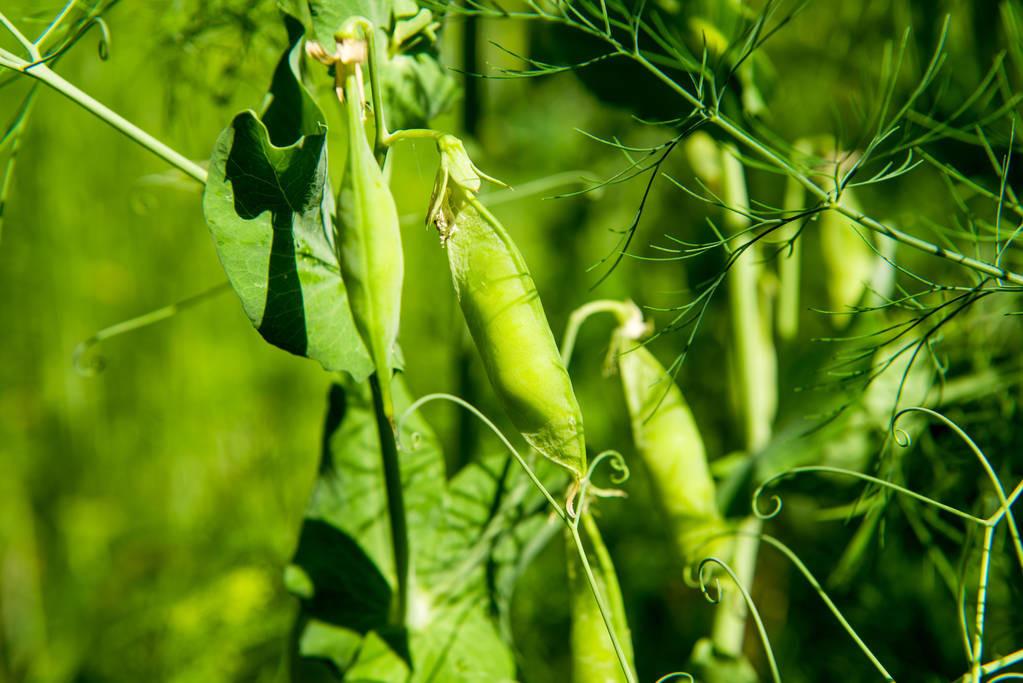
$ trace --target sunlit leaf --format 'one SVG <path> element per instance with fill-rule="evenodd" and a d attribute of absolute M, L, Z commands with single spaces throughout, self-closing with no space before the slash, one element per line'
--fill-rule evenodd
<path fill-rule="evenodd" d="M 443 454 L 429 425 L 419 415 L 411 415 L 401 426 L 401 463 L 412 566 L 408 633 L 398 633 L 388 623 L 388 611 L 395 582 L 385 490 L 374 413 L 366 386 L 350 382 L 332 387 L 319 475 L 286 585 L 303 602 L 296 644 L 299 660 L 295 664 L 302 673 L 327 661 L 343 680 L 371 680 L 409 664 L 414 672 L 412 680 L 489 681 L 509 680 L 515 671 L 510 650 L 500 636 L 493 614 L 488 576 L 509 574 L 519 557 L 507 551 L 510 536 L 526 521 L 531 529 L 542 518 L 536 492 L 506 456 L 494 456 L 466 466 L 449 483 L 445 479 Z M 399 377 L 395 382 L 395 403 L 399 413 L 411 402 Z"/>
<path fill-rule="evenodd" d="M 322 115 L 297 78 L 300 30 L 295 22 L 288 22 L 293 45 L 282 58 L 274 75 L 268 107 L 261 120 L 251 111 L 240 113 L 216 142 L 202 206 L 223 267 L 251 322 L 267 341 L 287 351 L 319 361 L 327 370 L 348 372 L 358 379 L 367 377 L 373 366 L 354 325 L 331 240 L 332 193 L 327 172 L 327 149 Z"/>

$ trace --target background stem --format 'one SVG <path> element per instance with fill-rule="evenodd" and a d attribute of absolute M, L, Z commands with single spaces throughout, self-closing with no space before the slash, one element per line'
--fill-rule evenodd
<path fill-rule="evenodd" d="M 201 183 L 205 184 L 207 179 L 207 170 L 173 149 L 116 113 L 59 75 L 43 63 L 25 68 L 22 72 L 44 83 L 67 97 L 114 128 L 184 173 Z"/>
<path fill-rule="evenodd" d="M 739 396 L 739 409 L 742 419 L 747 457 L 752 457 L 766 446 L 770 440 L 777 396 L 776 358 L 774 346 L 769 333 L 770 312 L 766 303 L 761 301 L 759 286 L 761 266 L 758 262 L 757 245 L 750 245 L 730 267 L 727 282 L 731 314 L 734 360 L 736 369 L 735 382 Z M 715 616 L 712 635 L 714 646 L 720 653 L 737 658 L 742 655 L 746 621 L 748 611 L 740 592 L 734 591 L 725 596 Z M 757 516 L 750 516 L 743 521 L 733 551 L 733 564 L 736 578 L 742 587 L 751 592 L 756 568 L 762 522 Z M 722 149 L 722 189 L 726 206 L 746 209 L 749 204 L 742 165 L 734 148 L 727 146 Z M 730 234 L 741 233 L 750 226 L 746 216 L 729 210 L 723 220 Z M 748 234 L 737 239 L 737 248 L 747 244 L 753 237 Z"/>

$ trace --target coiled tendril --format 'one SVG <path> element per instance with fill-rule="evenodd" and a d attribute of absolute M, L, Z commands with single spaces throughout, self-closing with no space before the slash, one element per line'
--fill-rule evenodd
<path fill-rule="evenodd" d="M 748 591 L 741 583 L 732 568 L 720 558 L 710 557 L 701 561 L 698 570 L 701 591 L 710 603 L 718 605 L 724 593 L 716 571 L 713 577 L 708 576 L 708 568 L 713 565 L 728 574 L 739 591 L 746 606 L 752 616 L 762 643 L 771 672 L 772 680 L 776 683 L 781 683 L 781 678 L 771 644 L 761 617 Z M 713 578 L 714 588 L 713 596 L 710 587 L 709 578 Z"/>

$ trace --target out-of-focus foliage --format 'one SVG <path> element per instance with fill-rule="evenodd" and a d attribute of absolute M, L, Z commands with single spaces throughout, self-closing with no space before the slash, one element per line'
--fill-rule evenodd
<path fill-rule="evenodd" d="M 103 343 L 104 371 L 87 377 L 72 365 L 73 349 L 97 329 L 214 286 L 225 278 L 202 216 L 200 189 L 54 92 L 41 90 L 23 129 L 17 167 L 9 177 L 0 254 L 0 328 L 0 681 L 278 681 L 284 674 L 297 604 L 284 582 L 318 471 L 329 378 L 317 365 L 264 344 L 233 295 L 217 296 L 168 321 Z M 869 287 L 836 291 L 828 280 L 848 248 L 862 265 L 869 257 L 851 232 L 822 235 L 823 217 L 804 226 L 797 337 L 778 344 L 779 411 L 770 445 L 749 459 L 730 406 L 727 297 L 718 292 L 677 374 L 730 513 L 747 515 L 754 484 L 795 465 L 837 465 L 885 478 L 977 515 L 997 506 L 978 461 L 947 427 L 912 414 L 899 420 L 913 444 L 903 449 L 888 428 L 896 408 L 920 403 L 940 409 L 971 433 L 1005 483 L 1023 474 L 1021 322 L 1019 293 L 983 297 L 926 336 L 914 369 L 905 374 L 914 345 L 943 315 L 912 325 L 922 311 L 915 303 L 831 320 L 835 302 L 877 306 Z M 913 94 L 950 12 L 946 54 L 938 79 L 921 94 L 898 135 L 943 132 L 922 146 L 925 164 L 891 181 L 855 188 L 861 208 L 943 246 L 990 260 L 1020 222 L 1015 197 L 1005 190 L 1003 218 L 995 220 L 1001 174 L 1009 191 L 1019 187 L 1019 125 L 1009 145 L 1023 81 L 1023 6 L 1015 0 L 896 0 L 890 3 L 809 1 L 740 72 L 725 94 L 723 109 L 769 140 L 832 136 L 843 150 L 862 150 L 874 132 L 869 114 L 908 27 L 902 68 L 890 83 L 896 104 Z M 579 177 L 612 177 L 634 152 L 613 149 L 575 131 L 638 148 L 660 145 L 675 130 L 642 124 L 631 115 L 670 119 L 690 112 L 656 80 L 621 60 L 607 60 L 568 74 L 482 80 L 472 122 L 455 113 L 433 121 L 438 129 L 479 131 L 470 151 L 482 166 L 518 189 L 491 194 L 492 206 L 524 252 L 556 335 L 604 269 L 586 270 L 611 253 L 644 196 L 642 180 L 548 202 L 537 197 L 580 189 Z M 966 672 L 958 586 L 966 585 L 971 620 L 980 534 L 953 517 L 839 477 L 811 475 L 783 483 L 784 510 L 767 529 L 795 550 L 897 680 L 950 681 Z M 121 0 L 107 14 L 109 60 L 101 61 L 94 48 L 102 33 L 95 25 L 54 67 L 69 80 L 193 159 L 208 159 L 219 134 L 239 109 L 259 109 L 288 38 L 273 0 L 179 0 L 168 4 Z M 414 395 L 451 390 L 507 427 L 458 316 L 443 251 L 422 223 L 437 162 L 431 146 L 416 142 L 395 150 L 393 185 L 403 219 L 407 279 L 401 335 L 407 384 Z M 641 681 L 681 668 L 719 610 L 685 582 L 645 470 L 634 466 L 627 499 L 602 502 L 597 519 L 618 573 Z M 646 201 L 629 254 L 596 294 L 661 309 L 677 306 L 722 269 L 726 255 L 717 249 L 687 261 L 665 260 L 663 248 L 713 240 L 722 213 L 661 179 Z M 783 554 L 763 546 L 754 592 L 786 681 L 873 681 L 878 675 Z M 499 577 L 498 626 L 514 638 L 519 680 L 542 683 L 569 679 L 569 605 L 563 544 L 551 542 L 524 572 L 512 597 L 508 575 Z M 556 64 L 596 57 L 602 44 L 563 27 L 452 14 L 440 35 L 445 64 L 472 72 L 523 68 L 515 53 Z M 613 324 L 595 321 L 581 331 L 572 370 L 592 449 L 615 448 L 633 458 L 627 409 L 615 379 L 601 375 Z M 1023 644 L 1023 582 L 1004 531 L 996 539 L 987 597 L 986 660 L 1010 654 Z M 427 408 L 452 475 L 474 454 L 501 463 L 499 446 L 459 409 Z M 705 0 L 703 16 L 687 16 L 688 3 L 647 3 L 698 56 L 717 11 Z M 953 264 L 902 245 L 882 254 L 933 282 L 973 285 Z M 1 10 L 33 36 L 44 30 L 63 3 L 3 0 Z M 752 205 L 784 203 L 785 179 L 750 162 L 746 173 Z M 0 73 L 0 122 L 15 116 L 31 83 Z M 903 271 L 872 283 L 896 300 L 925 286 Z M 649 346 L 667 368 L 684 348 L 684 335 L 668 333 Z M 694 189 L 697 170 L 675 153 L 659 169 Z M 310 76 L 331 130 L 339 130 L 328 78 Z M 541 528 L 535 519 L 527 537 L 499 548 L 506 566 Z M 768 670 L 752 630 L 745 650 L 762 678 Z M 460 50 L 468 30 L 479 32 L 476 62 L 465 62 Z M 905 338 L 864 336 L 898 323 L 911 329 Z M 1001 257 L 1020 270 L 1019 240 Z M 343 156 L 330 144 L 326 161 L 335 172 Z M 929 307 L 966 293 L 939 290 Z M 425 77 L 447 89 L 454 72 Z M 759 252 L 771 272 L 774 248 Z M 661 330 L 672 315 L 653 310 Z M 5 33 L 0 48 L 18 49 Z M 938 124 L 958 121 L 953 135 Z"/>

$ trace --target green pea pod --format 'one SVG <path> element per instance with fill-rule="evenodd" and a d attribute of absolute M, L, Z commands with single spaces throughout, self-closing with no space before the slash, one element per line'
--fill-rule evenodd
<path fill-rule="evenodd" d="M 704 445 L 691 411 L 680 390 L 654 355 L 644 346 L 638 344 L 637 339 L 645 331 L 640 310 L 631 304 L 627 304 L 633 312 L 616 333 L 618 368 L 629 414 L 636 449 L 650 475 L 655 492 L 670 522 L 679 553 L 688 565 L 712 554 L 720 554 L 727 548 L 724 539 L 713 539 L 725 527 L 717 507 L 714 482 L 709 472 Z"/>
<path fill-rule="evenodd" d="M 578 480 L 587 471 L 582 416 L 569 377 L 552 334 L 532 278 L 523 257 L 499 221 L 474 197 L 482 176 L 469 159 L 459 139 L 445 135 L 437 142 L 441 152 L 441 166 L 428 218 L 438 229 L 447 251 L 452 278 L 463 315 L 491 383 L 506 413 L 527 442 L 544 456 L 571 471 Z"/>
<path fill-rule="evenodd" d="M 572 676 L 573 683 L 624 683 L 628 680 L 610 638 L 603 618 L 589 582 L 581 565 L 571 533 L 566 530 L 566 544 L 567 566 L 571 598 L 571 630 Z M 581 519 L 586 537 L 590 540 L 597 562 L 591 566 L 597 586 L 609 611 L 613 628 L 630 667 L 634 670 L 632 643 L 616 573 L 597 526 L 588 512 L 584 512 Z"/>
<path fill-rule="evenodd" d="M 403 258 L 397 209 L 384 175 L 375 158 L 364 127 L 358 79 L 350 72 L 344 80 L 345 102 L 344 110 L 348 128 L 348 147 L 343 179 L 339 193 L 335 232 L 335 243 L 343 279 L 347 289 L 356 326 L 372 357 L 383 395 L 385 410 L 390 410 L 390 380 L 398 332 L 403 274 Z"/>
<path fill-rule="evenodd" d="M 867 292 L 867 288 L 873 276 L 878 258 L 871 246 L 869 232 L 862 236 L 864 229 L 858 228 L 854 222 L 836 210 L 830 209 L 822 213 L 820 220 L 821 244 L 826 276 L 825 282 L 831 310 L 841 313 L 831 316 L 832 321 L 839 330 L 848 325 L 852 317 L 847 311 L 859 304 Z M 861 212 L 853 189 L 848 188 L 843 191 L 840 202 L 843 207 Z"/>

